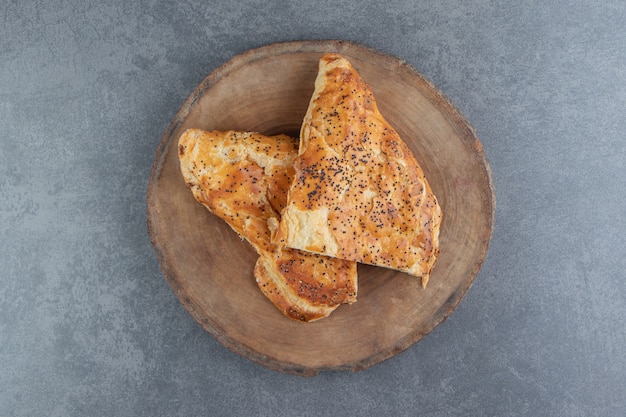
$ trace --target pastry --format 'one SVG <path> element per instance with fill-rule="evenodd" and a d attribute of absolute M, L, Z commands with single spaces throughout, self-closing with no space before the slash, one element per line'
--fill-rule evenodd
<path fill-rule="evenodd" d="M 294 160 L 295 173 L 274 241 L 279 245 L 348 260 L 400 270 L 421 278 L 425 287 L 439 251 L 439 232 L 442 216 L 441 210 L 420 166 L 406 144 L 379 111 L 371 89 L 347 60 L 338 54 L 326 54 L 321 58 L 314 91 L 301 127 L 298 156 Z"/>
<path fill-rule="evenodd" d="M 233 131 L 205 131 L 197 129 L 189 129 L 180 137 L 178 150 L 181 171 L 185 181 L 196 199 L 210 211 L 224 220 L 242 237 L 248 241 L 260 255 L 254 270 L 255 277 L 260 289 L 284 315 L 296 320 L 311 321 L 326 317 L 340 305 L 356 301 L 357 285 L 356 263 L 282 247 L 273 244 L 272 239 L 280 220 L 280 213 L 286 203 L 288 189 L 293 177 L 293 160 L 297 153 L 297 140 L 285 135 L 267 136 L 256 133 Z"/>

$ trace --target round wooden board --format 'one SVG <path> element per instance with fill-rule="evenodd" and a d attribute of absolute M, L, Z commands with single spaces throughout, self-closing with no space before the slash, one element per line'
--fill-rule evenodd
<path fill-rule="evenodd" d="M 147 193 L 148 230 L 163 273 L 179 300 L 199 323 L 229 349 L 271 369 L 302 375 L 312 375 L 324 370 L 362 370 L 402 352 L 427 334 L 451 313 L 466 293 L 486 256 L 494 222 L 495 201 L 490 169 L 474 130 L 446 98 L 404 61 L 360 45 L 342 41 L 307 41 L 275 44 L 246 52 L 212 72 L 192 93 L 172 121 L 157 150 Z M 176 149 L 179 136 L 188 128 L 255 131 L 267 134 L 287 133 L 297 135 L 314 87 L 319 58 L 326 52 L 338 52 L 347 58 L 371 87 L 381 112 L 413 151 L 442 207 L 443 219 L 440 235 L 441 253 L 426 289 L 422 289 L 418 278 L 383 268 L 359 265 L 359 292 L 356 304 L 340 306 L 330 317 L 312 323 L 300 323 L 284 317 L 260 292 L 252 275 L 257 254 L 226 225 L 196 202 L 180 174 Z"/>

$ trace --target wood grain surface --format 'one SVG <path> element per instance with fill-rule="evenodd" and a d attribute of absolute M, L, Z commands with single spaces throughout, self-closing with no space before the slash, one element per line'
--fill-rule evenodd
<path fill-rule="evenodd" d="M 229 349 L 273 370 L 309 376 L 324 370 L 362 370 L 393 356 L 420 340 L 452 312 L 470 287 L 486 255 L 494 222 L 495 201 L 490 169 L 474 129 L 436 88 L 402 60 L 353 43 L 341 41 L 306 41 L 274 44 L 241 54 L 211 73 L 192 93 L 175 116 L 159 144 L 151 174 L 147 196 L 148 230 L 163 273 L 179 300 L 199 323 Z M 196 202 L 184 182 L 179 169 L 176 148 L 179 137 L 186 128 L 257 131 L 266 134 L 284 133 L 297 135 L 313 90 L 319 57 L 328 52 L 339 52 L 347 58 L 371 87 L 381 112 L 413 151 L 442 207 L 443 219 L 440 235 L 441 252 L 426 289 L 421 289 L 420 280 L 406 274 L 359 264 L 359 292 L 356 304 L 342 306 L 328 318 L 312 323 L 300 323 L 287 319 L 262 295 L 252 275 L 257 254 L 222 221 Z"/>

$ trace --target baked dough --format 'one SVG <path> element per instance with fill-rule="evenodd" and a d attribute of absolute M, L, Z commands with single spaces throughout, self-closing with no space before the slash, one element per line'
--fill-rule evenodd
<path fill-rule="evenodd" d="M 297 153 L 297 140 L 285 135 L 267 136 L 256 133 L 233 131 L 205 131 L 197 129 L 189 129 L 180 137 L 178 150 L 181 172 L 194 197 L 210 211 L 226 221 L 234 231 L 247 240 L 260 255 L 254 270 L 256 280 L 261 290 L 283 314 L 295 320 L 312 321 L 326 317 L 342 303 L 352 303 L 356 300 L 357 286 L 357 271 L 355 262 L 331 258 L 288 248 L 281 249 L 272 242 L 272 236 L 278 226 L 281 211 L 286 203 L 288 189 L 293 177 L 293 160 Z"/>
<path fill-rule="evenodd" d="M 295 175 L 288 194 L 288 203 L 283 213 L 275 239 L 277 244 L 339 258 L 396 269 L 421 278 L 425 287 L 439 251 L 439 230 L 442 217 L 440 206 L 415 158 L 405 143 L 380 113 L 370 88 L 346 59 L 337 54 L 326 54 L 321 58 L 313 95 L 301 127 L 299 153 L 294 161 Z"/>

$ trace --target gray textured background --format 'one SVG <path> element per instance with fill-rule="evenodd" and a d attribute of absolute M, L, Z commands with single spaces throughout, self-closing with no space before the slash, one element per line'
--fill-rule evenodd
<path fill-rule="evenodd" d="M 317 416 L 324 415 L 524 416 L 626 416 L 626 174 L 626 3 L 597 1 L 302 1 L 119 1 L 41 1 L 2 1 L 0 19 L 0 416 L 66 416 L 134 415 L 157 416 L 227 415 Z M 489 255 L 471 290 L 452 316 L 418 344 L 396 357 L 360 373 L 324 373 L 309 379 L 275 373 L 231 353 L 200 328 L 179 303 L 161 275 L 145 227 L 145 197 L 150 169 L 161 134 L 188 94 L 212 70 L 244 50 L 278 41 L 345 38 L 403 58 L 434 82 L 474 124 L 491 164 L 497 192 L 496 226 Z"/>

